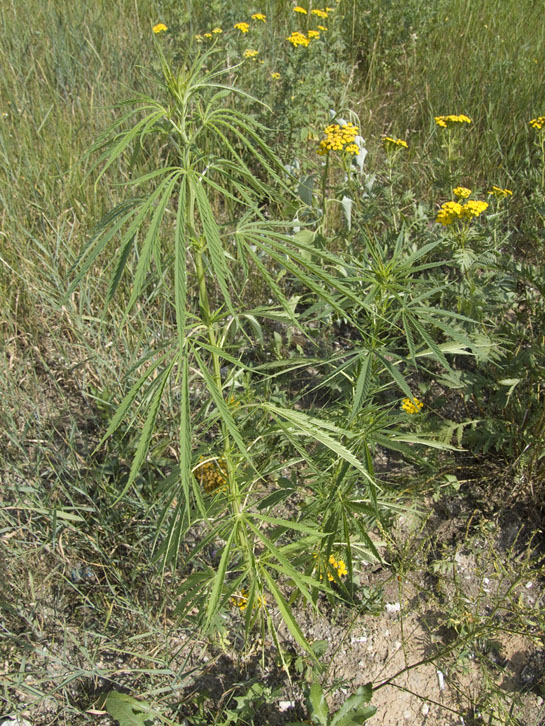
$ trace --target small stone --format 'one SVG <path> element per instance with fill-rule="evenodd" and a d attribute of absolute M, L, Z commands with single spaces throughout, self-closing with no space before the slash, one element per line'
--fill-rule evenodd
<path fill-rule="evenodd" d="M 423 716 L 427 716 L 429 713 L 429 705 L 426 703 L 424 703 L 421 708 L 421 713 Z"/>
<path fill-rule="evenodd" d="M 404 719 L 407 720 L 407 721 L 412 719 L 412 714 L 409 710 L 405 710 L 403 714 Z"/>

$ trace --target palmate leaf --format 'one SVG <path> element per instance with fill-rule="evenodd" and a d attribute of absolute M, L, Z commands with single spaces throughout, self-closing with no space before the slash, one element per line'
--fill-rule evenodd
<path fill-rule="evenodd" d="M 195 197 L 197 207 L 202 224 L 203 230 L 213 269 L 214 274 L 230 313 L 236 315 L 229 290 L 229 284 L 232 285 L 230 273 L 226 262 L 224 249 L 221 240 L 219 229 L 212 210 L 209 199 L 200 183 L 196 183 L 191 179 L 191 187 Z"/>
<path fill-rule="evenodd" d="M 134 277 L 131 295 L 126 307 L 124 318 L 125 320 L 140 294 L 145 282 L 145 278 L 148 272 L 151 258 L 158 240 L 158 235 L 163 216 L 182 171 L 178 169 L 169 175 L 166 179 L 162 181 L 156 192 L 158 198 L 158 202 L 154 212 L 145 238 L 143 243 Z"/>
<path fill-rule="evenodd" d="M 268 412 L 275 418 L 283 419 L 291 424 L 292 432 L 298 435 L 304 435 L 324 445 L 346 462 L 361 473 L 369 484 L 372 498 L 376 502 L 376 482 L 362 463 L 356 458 L 352 452 L 336 439 L 332 437 L 328 430 L 335 429 L 337 433 L 342 430 L 331 424 L 309 416 L 301 412 L 278 407 L 268 403 L 262 403 L 261 407 Z M 354 435 L 345 430 L 344 434 L 349 437 Z"/>
<path fill-rule="evenodd" d="M 261 567 L 260 572 L 267 584 L 267 587 L 272 594 L 275 600 L 283 619 L 296 642 L 305 650 L 316 665 L 318 666 L 319 662 L 311 647 L 296 621 L 289 606 L 283 597 L 274 579 L 265 567 Z"/>
<path fill-rule="evenodd" d="M 111 420 L 105 433 L 93 451 L 96 452 L 102 445 L 117 429 L 126 417 L 129 409 L 146 382 L 157 370 L 165 361 L 169 355 L 168 351 L 162 355 L 153 363 L 147 369 L 142 376 L 140 376 L 123 399 Z M 151 384 L 157 386 L 157 379 Z M 142 363 L 147 359 L 144 359 Z"/>
<path fill-rule="evenodd" d="M 155 423 L 162 399 L 165 386 L 169 378 L 176 360 L 175 357 L 171 362 L 159 376 L 158 379 L 157 389 L 153 397 L 140 437 L 127 482 L 121 492 L 117 497 L 112 506 L 118 503 L 133 484 L 136 479 L 145 460 L 149 447 L 152 435 L 155 427 Z"/>
<path fill-rule="evenodd" d="M 217 571 L 211 595 L 208 600 L 204 625 L 204 630 L 208 629 L 219 606 L 224 585 L 228 566 L 231 558 L 231 550 L 238 533 L 239 520 L 234 520 L 230 534 L 225 544 Z"/>
<path fill-rule="evenodd" d="M 225 401 L 219 388 L 211 375 L 207 366 L 197 351 L 193 346 L 193 354 L 200 370 L 204 381 L 212 399 L 218 410 L 220 416 L 226 427 L 227 431 L 248 463 L 252 466 L 252 461 L 248 453 L 247 445 L 246 445 L 231 413 L 228 406 Z"/>

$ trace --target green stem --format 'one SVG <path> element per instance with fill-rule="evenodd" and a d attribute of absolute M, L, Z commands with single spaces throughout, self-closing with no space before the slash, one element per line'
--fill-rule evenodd
<path fill-rule="evenodd" d="M 324 235 L 326 231 L 326 218 L 327 200 L 326 196 L 327 192 L 327 181 L 329 170 L 329 153 L 327 153 L 325 165 L 322 176 L 322 184 L 321 193 L 322 199 L 323 221 L 322 223 Z"/>

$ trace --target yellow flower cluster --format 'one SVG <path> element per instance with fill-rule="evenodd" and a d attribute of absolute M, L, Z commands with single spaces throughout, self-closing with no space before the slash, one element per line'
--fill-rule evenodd
<path fill-rule="evenodd" d="M 489 206 L 487 202 L 483 201 L 473 200 L 468 200 L 462 207 L 461 218 L 467 220 L 480 216 Z"/>
<path fill-rule="evenodd" d="M 325 155 L 331 151 L 344 151 L 356 155 L 359 153 L 359 147 L 354 141 L 360 130 L 351 123 L 347 123 L 342 126 L 338 124 L 331 124 L 324 129 L 325 138 L 320 141 L 320 146 L 317 153 L 320 155 Z"/>
<path fill-rule="evenodd" d="M 152 30 L 154 34 L 158 34 L 162 32 L 166 32 L 168 30 L 167 26 L 163 23 L 159 23 L 155 25 L 154 25 L 152 29 Z"/>
<path fill-rule="evenodd" d="M 346 576 L 348 572 L 345 564 L 342 559 L 337 560 L 334 555 L 330 555 L 328 561 L 329 567 L 326 569 L 331 570 L 331 569 L 336 570 L 337 576 L 339 578 Z M 334 582 L 335 578 L 331 571 L 327 571 L 327 578 L 330 582 Z M 321 562 L 318 566 L 319 575 L 319 579 L 322 580 L 324 579 L 324 573 L 319 571 L 323 568 Z M 318 553 L 314 553 L 314 558 L 318 559 L 319 556 Z"/>
<path fill-rule="evenodd" d="M 246 22 L 239 22 L 234 25 L 234 29 L 238 29 L 239 30 L 243 33 L 247 33 L 249 29 L 249 24 Z"/>
<path fill-rule="evenodd" d="M 225 460 L 213 461 L 209 460 L 204 463 L 200 464 L 195 473 L 197 479 L 205 491 L 205 492 L 210 493 L 220 489 L 225 489 L 227 479 L 225 469 Z"/>
<path fill-rule="evenodd" d="M 294 47 L 301 46 L 306 47 L 310 44 L 310 39 L 304 34 L 298 31 L 294 31 L 287 39 Z"/>
<path fill-rule="evenodd" d="M 212 38 L 214 34 L 219 34 L 224 33 L 222 29 L 218 27 L 214 28 L 213 28 L 211 32 L 207 32 L 203 34 L 198 34 L 193 37 L 199 42 L 199 43 L 203 41 L 203 39 L 208 39 Z"/>
<path fill-rule="evenodd" d="M 246 49 L 243 54 L 245 58 L 254 58 L 258 55 L 259 51 L 254 49 Z"/>
<path fill-rule="evenodd" d="M 230 598 L 230 602 L 233 607 L 238 607 L 242 611 L 246 610 L 248 603 L 248 590 L 243 588 L 238 593 L 234 593 L 232 597 Z M 254 609 L 256 606 L 261 608 L 266 606 L 266 600 L 264 596 L 258 596 L 256 599 L 256 603 L 254 603 Z"/>
<path fill-rule="evenodd" d="M 412 399 L 404 398 L 402 402 L 401 409 L 407 413 L 411 415 L 419 413 L 422 408 L 424 404 L 416 397 Z"/>
<path fill-rule="evenodd" d="M 396 150 L 402 148 L 408 148 L 407 142 L 401 139 L 396 139 L 392 137 L 386 136 L 383 139 L 383 143 L 386 150 Z"/>
<path fill-rule="evenodd" d="M 280 73 L 278 72 L 272 72 L 270 76 L 272 80 L 279 80 L 281 77 Z"/>
<path fill-rule="evenodd" d="M 453 193 L 456 197 L 465 199 L 469 197 L 473 191 L 463 186 L 459 186 L 453 189 Z"/>
<path fill-rule="evenodd" d="M 541 130 L 545 125 L 545 116 L 539 116 L 529 121 L 529 125 L 533 128 L 537 130 Z"/>
<path fill-rule="evenodd" d="M 264 14 L 260 13 L 254 13 L 251 17 L 251 19 L 259 21 L 266 22 L 266 17 Z"/>
<path fill-rule="evenodd" d="M 307 34 L 307 37 L 310 39 L 319 38 L 320 36 L 320 32 L 316 30 L 309 30 Z"/>
<path fill-rule="evenodd" d="M 489 206 L 487 202 L 474 200 L 469 200 L 463 205 L 457 202 L 447 202 L 443 204 L 437 215 L 436 221 L 444 226 L 447 226 L 459 220 L 465 221 L 469 221 L 474 218 L 480 216 Z"/>
<path fill-rule="evenodd" d="M 311 14 L 321 18 L 326 18 L 328 17 L 328 13 L 324 10 L 317 9 L 313 9 L 312 11 L 311 9 Z"/>
<path fill-rule="evenodd" d="M 450 115 L 438 116 L 434 117 L 436 124 L 440 127 L 445 128 L 449 128 L 457 125 L 465 123 L 470 124 L 472 120 L 466 115 L 462 114 L 460 115 Z"/>
<path fill-rule="evenodd" d="M 497 186 L 493 185 L 491 190 L 487 191 L 489 195 L 494 195 L 498 199 L 503 199 L 507 197 L 512 196 L 512 191 L 506 188 L 501 188 Z"/>
<path fill-rule="evenodd" d="M 307 10 L 304 8 L 300 6 L 295 6 L 293 9 L 293 11 L 301 14 L 307 14 Z"/>

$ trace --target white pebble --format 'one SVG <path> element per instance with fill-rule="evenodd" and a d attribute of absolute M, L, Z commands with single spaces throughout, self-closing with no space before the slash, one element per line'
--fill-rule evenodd
<path fill-rule="evenodd" d="M 394 602 L 396 603 L 387 603 L 385 604 L 385 608 L 388 613 L 395 613 L 400 611 L 401 607 L 401 606 L 399 602 Z"/>
<path fill-rule="evenodd" d="M 429 707 L 427 703 L 424 703 L 421 708 L 421 713 L 423 716 L 427 716 L 429 712 Z"/>

